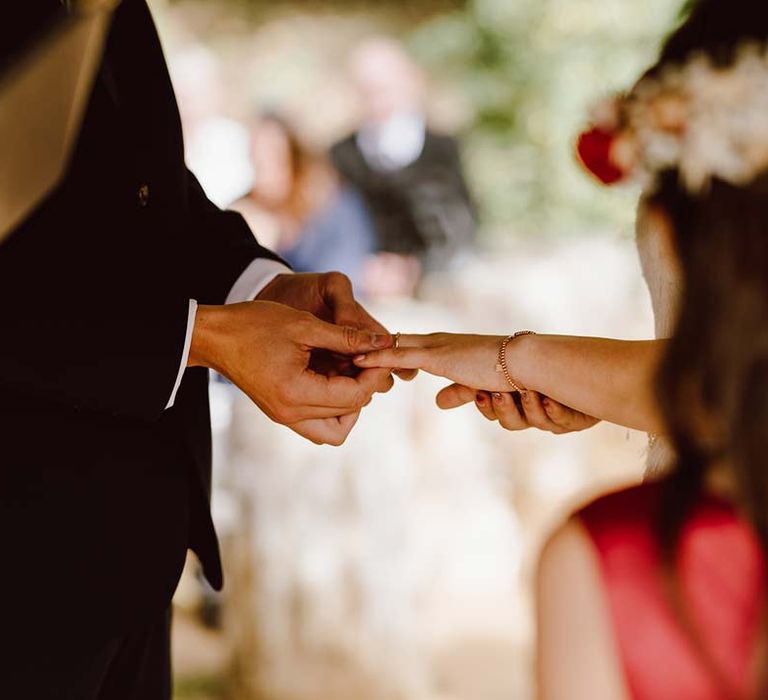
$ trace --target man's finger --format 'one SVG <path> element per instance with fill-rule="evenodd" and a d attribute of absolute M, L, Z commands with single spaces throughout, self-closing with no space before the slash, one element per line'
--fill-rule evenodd
<path fill-rule="evenodd" d="M 334 322 L 339 325 L 347 325 L 361 329 L 372 331 L 379 334 L 389 334 L 389 331 L 377 320 L 358 302 L 353 299 L 350 301 L 345 300 L 337 303 L 334 307 Z"/>
<path fill-rule="evenodd" d="M 394 341 L 392 335 L 377 333 L 348 326 L 340 326 L 322 321 L 313 317 L 308 323 L 306 336 L 298 339 L 309 348 L 323 349 L 352 356 L 390 347 Z"/>
<path fill-rule="evenodd" d="M 437 394 L 436 401 L 439 408 L 445 410 L 449 410 L 457 408 L 475 401 L 477 391 L 469 387 L 457 384 L 451 384 L 443 389 Z"/>
<path fill-rule="evenodd" d="M 302 382 L 293 390 L 290 399 L 295 405 L 314 407 L 332 412 L 335 410 L 337 415 L 356 411 L 363 407 L 375 393 L 385 393 L 391 389 L 393 382 L 389 369 L 371 369 L 362 372 L 354 378 L 341 375 L 333 377 L 324 376 L 308 370 L 304 373 Z"/>
<path fill-rule="evenodd" d="M 320 292 L 324 302 L 334 313 L 335 322 L 343 324 L 350 324 L 355 318 L 345 318 L 341 322 L 338 316 L 356 316 L 355 308 L 356 302 L 351 282 L 347 276 L 339 272 L 330 272 L 321 276 L 321 283 Z"/>
<path fill-rule="evenodd" d="M 370 390 L 372 394 L 375 393 L 386 393 L 390 391 L 394 385 L 394 380 L 389 369 L 369 369 L 364 371 L 355 379 L 362 385 L 366 391 Z"/>
<path fill-rule="evenodd" d="M 359 418 L 359 412 L 322 420 L 305 420 L 289 426 L 296 433 L 318 445 L 324 445 L 341 446 L 344 442 Z"/>
<path fill-rule="evenodd" d="M 351 282 L 347 276 L 341 273 L 333 272 L 325 275 L 321 293 L 325 304 L 332 310 L 334 323 L 338 325 L 351 327 L 372 332 L 381 335 L 387 335 L 388 331 L 381 323 L 371 316 L 368 312 L 354 297 L 354 292 Z"/>

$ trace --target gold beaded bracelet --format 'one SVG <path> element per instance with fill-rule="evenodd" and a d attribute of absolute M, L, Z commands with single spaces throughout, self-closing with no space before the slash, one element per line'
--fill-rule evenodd
<path fill-rule="evenodd" d="M 508 367 L 506 355 L 506 350 L 509 343 L 513 340 L 524 335 L 535 335 L 535 332 L 528 330 L 523 330 L 507 337 L 502 342 L 499 351 L 498 358 L 498 362 L 496 366 L 496 371 L 504 374 L 507 381 L 515 392 L 521 393 L 526 391 L 514 382 L 510 374 Z"/>

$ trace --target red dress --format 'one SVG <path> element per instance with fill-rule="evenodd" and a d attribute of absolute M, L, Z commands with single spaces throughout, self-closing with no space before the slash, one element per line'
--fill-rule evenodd
<path fill-rule="evenodd" d="M 578 513 L 597 551 L 614 632 L 631 697 L 637 700 L 731 700 L 734 695 L 725 695 L 697 649 L 666 593 L 660 549 L 652 526 L 662 484 L 650 484 L 621 491 L 599 499 Z M 708 495 L 697 504 L 682 530 L 677 565 L 677 578 L 689 618 L 720 675 L 743 699 L 755 693 L 753 665 L 765 599 L 764 578 L 764 558 L 755 534 L 728 503 Z"/>

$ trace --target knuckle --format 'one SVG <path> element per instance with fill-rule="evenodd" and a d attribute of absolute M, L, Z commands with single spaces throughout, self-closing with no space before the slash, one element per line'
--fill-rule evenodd
<path fill-rule="evenodd" d="M 290 406 L 284 405 L 276 408 L 274 412 L 275 419 L 280 423 L 288 425 L 298 422 L 301 418 L 297 409 Z"/>
<path fill-rule="evenodd" d="M 282 388 L 282 396 L 283 410 L 289 411 L 298 404 L 300 403 L 300 398 L 296 389 L 292 384 L 288 384 Z"/>
<path fill-rule="evenodd" d="M 341 287 L 351 287 L 351 283 L 348 276 L 342 272 L 336 271 L 331 271 L 324 274 L 328 284 L 332 286 Z"/>
<path fill-rule="evenodd" d="M 352 399 L 354 407 L 359 408 L 363 408 L 372 397 L 373 393 L 362 388 L 358 388 L 355 392 Z"/>
<path fill-rule="evenodd" d="M 359 332 L 354 328 L 350 326 L 344 326 L 344 340 L 346 347 L 351 350 L 355 348 L 358 344 Z"/>
<path fill-rule="evenodd" d="M 316 321 L 315 317 L 308 312 L 302 311 L 298 311 L 295 316 L 291 324 L 297 332 L 296 335 L 300 337 L 300 338 L 311 331 Z"/>

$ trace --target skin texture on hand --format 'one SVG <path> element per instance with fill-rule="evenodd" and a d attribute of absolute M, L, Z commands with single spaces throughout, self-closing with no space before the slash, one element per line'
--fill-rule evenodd
<path fill-rule="evenodd" d="M 354 298 L 353 290 L 350 280 L 343 274 L 336 272 L 328 273 L 303 273 L 278 275 L 258 296 L 256 300 L 276 302 L 287 305 L 299 310 L 306 311 L 327 322 L 380 334 L 389 334 L 388 330 L 367 312 L 363 306 Z M 354 377 L 358 370 L 348 357 L 326 353 L 314 353 L 313 366 L 319 371 L 325 374 L 343 374 Z M 395 372 L 399 378 L 408 381 L 417 376 L 418 370 L 403 369 Z"/>
<path fill-rule="evenodd" d="M 499 422 L 500 426 L 509 431 L 517 431 L 535 428 L 555 434 L 562 434 L 586 430 L 601 422 L 597 419 L 567 406 L 534 391 L 526 391 L 519 394 L 507 392 L 488 392 L 457 384 L 451 384 L 437 394 L 437 405 L 444 410 L 451 410 L 474 402 L 477 409 L 487 420 Z"/>
<path fill-rule="evenodd" d="M 189 366 L 206 366 L 223 374 L 242 390 L 274 421 L 286 425 L 302 436 L 318 444 L 342 445 L 358 418 L 361 408 L 370 401 L 374 393 L 388 391 L 393 383 L 390 370 L 377 369 L 362 371 L 356 377 L 328 376 L 315 372 L 310 366 L 312 350 L 319 348 L 347 356 L 389 346 L 392 342 L 392 336 L 327 323 L 311 313 L 268 301 L 257 301 L 225 306 L 199 306 L 190 353 Z"/>
<path fill-rule="evenodd" d="M 520 407 L 533 424 L 554 431 L 581 429 L 597 418 L 631 428 L 653 433 L 665 433 L 655 397 L 654 378 L 665 347 L 665 341 L 632 341 L 583 337 L 523 335 L 508 343 L 506 356 L 509 371 L 515 383 L 528 391 Z M 496 371 L 499 350 L 503 337 L 438 333 L 430 335 L 406 335 L 401 337 L 401 348 L 376 351 L 354 359 L 358 367 L 420 368 L 432 374 L 444 377 L 461 386 L 504 395 L 510 387 L 503 373 Z M 503 405 L 497 407 L 509 425 L 519 425 L 508 397 L 500 400 Z M 439 399 L 441 407 L 450 408 L 461 396 L 462 390 L 450 388 Z M 549 404 L 539 397 L 548 397 Z"/>
<path fill-rule="evenodd" d="M 401 349 L 378 352 L 368 356 L 371 362 L 384 363 L 390 358 L 408 367 L 418 366 L 425 371 L 457 381 L 472 382 L 472 385 L 455 383 L 442 390 L 437 397 L 437 405 L 444 410 L 454 409 L 473 402 L 481 414 L 489 420 L 496 421 L 507 430 L 516 431 L 532 428 L 559 434 L 584 430 L 594 426 L 599 420 L 567 407 L 534 391 L 525 391 L 520 394 L 510 392 L 507 378 L 496 369 L 499 351 L 504 336 L 490 336 L 435 334 L 427 336 L 402 336 Z M 359 366 L 373 366 L 361 358 L 356 360 Z M 471 386 L 479 386 L 492 390 L 475 389 Z"/>
<path fill-rule="evenodd" d="M 435 333 L 427 335 L 401 335 L 399 349 L 391 348 L 374 352 L 355 358 L 355 364 L 360 368 L 382 367 L 420 369 L 434 375 L 444 377 L 460 384 L 479 387 L 488 391 L 504 392 L 509 390 L 510 386 L 504 374 L 496 370 L 500 345 L 505 336 L 493 336 Z"/>

